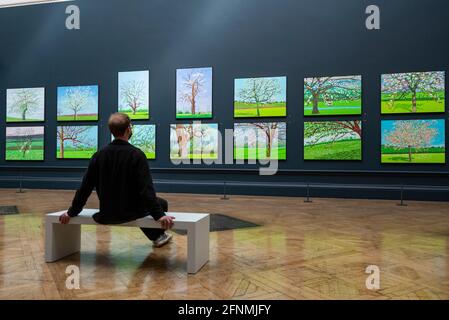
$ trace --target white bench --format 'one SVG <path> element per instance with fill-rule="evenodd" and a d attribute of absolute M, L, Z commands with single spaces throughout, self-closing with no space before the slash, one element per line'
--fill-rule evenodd
<path fill-rule="evenodd" d="M 84 209 L 78 216 L 71 219 L 69 224 L 64 225 L 59 223 L 59 216 L 66 211 L 47 214 L 45 220 L 46 227 L 45 244 L 45 262 L 53 262 L 80 251 L 81 243 L 81 225 L 97 225 L 91 216 L 100 210 L 96 209 Z M 168 213 L 166 214 L 175 217 L 173 230 L 187 230 L 187 273 L 196 273 L 209 261 L 209 241 L 210 221 L 209 214 L 177 213 Z M 160 224 L 155 221 L 151 216 L 149 216 L 127 223 L 113 226 L 137 227 L 142 228 L 161 228 Z"/>

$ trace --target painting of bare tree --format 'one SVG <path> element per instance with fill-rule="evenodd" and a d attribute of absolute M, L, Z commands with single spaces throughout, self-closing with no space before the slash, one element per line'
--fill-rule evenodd
<path fill-rule="evenodd" d="M 40 161 L 44 160 L 44 129 L 43 125 L 38 127 L 6 127 L 6 155 L 5 159 L 8 161 Z"/>
<path fill-rule="evenodd" d="M 177 89 L 176 116 L 178 119 L 197 118 L 212 118 L 212 68 L 191 68 L 189 69 L 178 69 L 176 81 Z"/>
<path fill-rule="evenodd" d="M 97 150 L 98 144 L 98 126 L 58 126 L 56 139 L 57 145 L 57 159 L 90 159 Z"/>
<path fill-rule="evenodd" d="M 259 78 L 251 78 L 235 79 L 234 94 L 234 117 L 286 117 L 286 83 L 287 85 L 286 77 L 261 77 Z"/>
<path fill-rule="evenodd" d="M 195 123 L 193 124 L 172 124 L 170 127 L 170 159 L 218 159 L 218 124 L 209 124 Z"/>
<path fill-rule="evenodd" d="M 267 159 L 286 160 L 286 122 L 270 122 L 268 123 L 236 123 L 234 126 L 234 159 L 242 160 L 255 159 Z"/>
<path fill-rule="evenodd" d="M 445 72 L 441 71 L 439 72 L 416 72 L 406 73 L 384 74 L 381 78 L 381 108 L 382 114 L 419 113 L 441 113 L 445 111 Z"/>
<path fill-rule="evenodd" d="M 405 163 L 409 164 L 418 163 L 426 163 L 445 164 L 445 119 L 438 119 L 436 120 L 382 120 L 381 125 L 382 134 L 381 159 L 382 163 Z"/>
<path fill-rule="evenodd" d="M 74 86 L 58 87 L 57 92 L 57 121 L 94 121 L 98 120 L 98 86 L 94 85 L 92 86 Z"/>
<path fill-rule="evenodd" d="M 149 102 L 149 70 L 143 71 L 120 72 L 118 76 L 118 81 L 119 85 L 118 90 L 118 111 L 127 114 L 132 119 L 150 119 Z"/>
<path fill-rule="evenodd" d="M 7 89 L 6 93 L 7 97 L 6 110 L 6 122 L 10 123 L 15 122 L 40 122 L 45 120 L 45 88 L 22 88 L 20 89 Z"/>
<path fill-rule="evenodd" d="M 133 135 L 129 142 L 136 147 L 143 151 L 148 159 L 156 159 L 156 125 L 133 125 Z"/>

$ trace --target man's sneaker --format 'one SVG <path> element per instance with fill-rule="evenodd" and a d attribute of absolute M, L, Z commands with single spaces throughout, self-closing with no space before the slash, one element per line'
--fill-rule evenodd
<path fill-rule="evenodd" d="M 172 238 L 173 236 L 170 234 L 165 232 L 161 235 L 160 235 L 158 239 L 153 241 L 153 245 L 158 248 L 162 247 L 163 246 L 169 242 Z"/>

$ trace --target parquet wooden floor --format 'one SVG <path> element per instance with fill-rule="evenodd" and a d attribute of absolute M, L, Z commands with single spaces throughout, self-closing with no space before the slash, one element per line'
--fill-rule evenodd
<path fill-rule="evenodd" d="M 45 213 L 66 209 L 73 195 L 73 191 L 29 190 L 22 194 L 4 188 L 0 193 L 0 205 L 18 205 L 21 215 L 0 216 L 0 299 L 449 299 L 449 203 L 423 202 L 408 202 L 408 207 L 398 207 L 395 201 L 328 199 L 314 199 L 314 203 L 306 203 L 300 198 L 234 196 L 228 201 L 222 201 L 218 195 L 160 194 L 170 201 L 170 211 L 183 211 L 221 213 L 261 224 L 261 227 L 211 233 L 211 260 L 196 276 L 185 274 L 186 248 L 186 236 L 174 234 L 174 244 L 155 250 L 141 232 L 135 228 L 84 226 L 82 234 L 82 252 L 50 265 L 44 262 L 44 238 L 43 217 Z M 79 265 L 81 274 L 81 290 L 66 290 L 66 267 L 71 264 Z M 365 285 L 366 275 L 365 268 L 369 265 L 378 265 L 381 271 L 380 290 L 368 290 Z M 87 207 L 98 207 L 97 201 L 93 195 Z"/>

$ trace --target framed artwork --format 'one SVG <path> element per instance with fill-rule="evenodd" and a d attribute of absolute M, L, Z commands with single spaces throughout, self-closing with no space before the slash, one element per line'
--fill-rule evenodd
<path fill-rule="evenodd" d="M 118 111 L 127 114 L 132 119 L 150 119 L 149 100 L 149 70 L 145 71 L 119 72 L 118 77 Z"/>
<path fill-rule="evenodd" d="M 98 86 L 94 85 L 90 86 L 66 86 L 57 88 L 57 120 L 69 122 L 74 121 L 94 121 L 98 120 L 98 103 L 99 99 L 98 94 Z"/>
<path fill-rule="evenodd" d="M 78 126 L 69 125 L 65 126 L 57 126 L 56 145 L 56 154 L 58 159 L 90 159 L 97 150 L 98 146 L 98 126 Z"/>
<path fill-rule="evenodd" d="M 445 164 L 445 120 L 439 119 L 437 120 L 385 120 L 381 121 L 381 163 L 402 163 L 411 164 L 416 163 Z"/>
<path fill-rule="evenodd" d="M 156 125 L 151 124 L 149 125 L 133 125 L 133 134 L 129 142 L 131 144 L 143 151 L 148 159 L 156 159 Z M 111 134 L 111 140 L 114 141 L 114 136 Z"/>
<path fill-rule="evenodd" d="M 170 159 L 218 159 L 218 124 L 210 123 L 207 124 L 203 123 L 193 124 L 172 124 L 170 127 Z"/>
<path fill-rule="evenodd" d="M 234 159 L 239 160 L 250 160 L 267 159 L 286 160 L 286 122 L 271 122 L 267 123 L 234 123 Z"/>
<path fill-rule="evenodd" d="M 287 85 L 287 77 L 261 77 L 259 78 L 249 78 L 235 79 L 234 92 L 234 118 L 255 117 L 285 117 L 287 113 L 286 103 L 287 99 L 286 89 Z"/>
<path fill-rule="evenodd" d="M 206 68 L 177 69 L 176 84 L 176 90 L 177 94 L 176 101 L 176 119 L 195 119 L 212 118 L 212 70 L 211 66 Z"/>
<path fill-rule="evenodd" d="M 430 113 L 441 113 L 445 112 L 445 72 L 413 72 L 411 73 L 405 73 L 385 74 L 381 76 L 381 114 L 407 114 Z"/>
<path fill-rule="evenodd" d="M 354 76 L 338 76 L 320 77 L 304 78 L 304 116 L 321 116 L 344 115 L 361 115 L 362 111 L 362 78 L 359 74 Z"/>
<path fill-rule="evenodd" d="M 23 122 L 41 122 L 45 121 L 45 88 L 41 88 L 29 88 L 11 89 L 7 89 L 6 94 L 7 98 L 6 107 L 6 123 Z"/>
<path fill-rule="evenodd" d="M 304 123 L 304 160 L 362 160 L 362 125 L 359 119 L 354 121 L 314 121 Z"/>
<path fill-rule="evenodd" d="M 37 127 L 6 127 L 6 155 L 5 160 L 10 161 L 44 161 L 44 126 L 39 126 Z"/>

